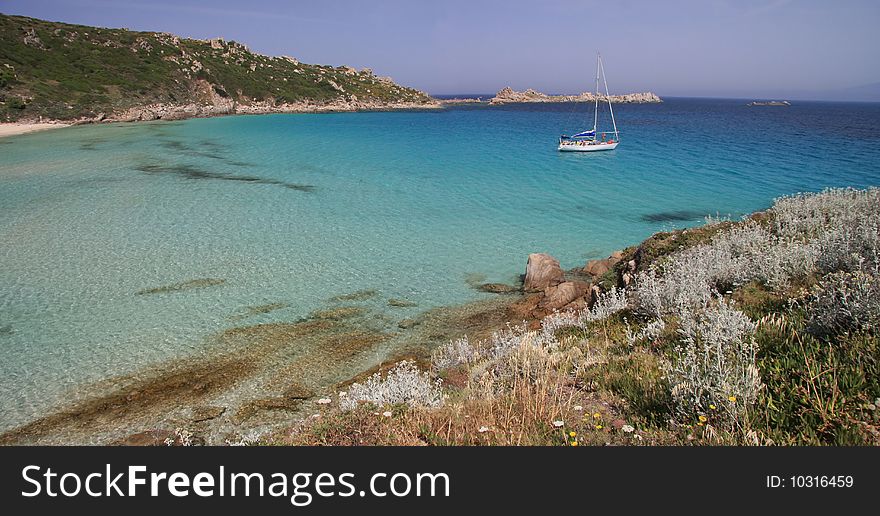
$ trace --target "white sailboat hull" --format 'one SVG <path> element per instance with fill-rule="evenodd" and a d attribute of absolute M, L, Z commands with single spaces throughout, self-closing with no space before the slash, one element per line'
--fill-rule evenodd
<path fill-rule="evenodd" d="M 564 143 L 559 145 L 558 150 L 565 152 L 591 152 L 609 150 L 615 149 L 619 144 L 619 142 L 608 143 L 604 142 L 599 142 L 594 144 L 587 144 L 581 145 L 577 143 Z"/>

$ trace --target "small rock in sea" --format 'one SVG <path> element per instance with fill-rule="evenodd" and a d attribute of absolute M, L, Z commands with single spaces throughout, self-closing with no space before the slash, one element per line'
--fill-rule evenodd
<path fill-rule="evenodd" d="M 388 300 L 388 305 L 394 307 L 413 307 L 417 306 L 417 304 L 407 300 L 392 298 Z"/>
<path fill-rule="evenodd" d="M 479 285 L 478 290 L 491 293 L 502 294 L 507 294 L 516 293 L 520 291 L 520 289 L 516 287 L 509 285 L 501 283 L 486 283 Z"/>

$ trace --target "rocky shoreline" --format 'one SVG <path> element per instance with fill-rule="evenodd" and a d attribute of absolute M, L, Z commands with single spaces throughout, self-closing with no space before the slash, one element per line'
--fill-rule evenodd
<path fill-rule="evenodd" d="M 291 113 L 320 113 L 433 109 L 442 108 L 440 102 L 389 102 L 349 100 L 343 100 L 327 103 L 307 102 L 277 104 L 271 104 L 267 102 L 258 102 L 244 104 L 224 99 L 222 101 L 209 104 L 187 104 L 183 105 L 165 104 L 154 104 L 131 108 L 121 112 L 108 115 L 100 114 L 96 117 L 74 120 L 73 124 L 145 121 L 162 120 L 176 120 L 233 115 L 245 115 Z"/>
<path fill-rule="evenodd" d="M 329 308 L 317 310 L 305 320 L 233 327 L 213 337 L 215 351 L 208 355 L 164 363 L 129 376 L 113 378 L 83 388 L 70 405 L 23 425 L 0 432 L 0 445 L 71 444 L 164 445 L 168 439 L 179 445 L 181 430 L 193 444 L 222 444 L 289 425 L 294 420 L 311 418 L 321 405 L 321 400 L 369 373 L 386 368 L 403 359 L 424 362 L 436 346 L 461 337 L 484 338 L 508 324 L 539 323 L 540 318 L 554 311 L 589 306 L 600 292 L 602 279 L 613 271 L 624 255 L 619 251 L 606 259 L 589 261 L 585 267 L 564 271 L 554 257 L 543 253 L 530 254 L 521 284 L 473 284 L 476 290 L 503 295 L 460 305 L 431 309 L 411 319 L 403 319 L 393 328 L 376 326 L 375 321 L 383 317 L 358 304 L 379 295 L 377 291 L 361 291 L 328 300 Z M 388 299 L 388 307 L 402 306 L 398 300 Z M 290 357 L 293 347 L 299 351 Z"/>

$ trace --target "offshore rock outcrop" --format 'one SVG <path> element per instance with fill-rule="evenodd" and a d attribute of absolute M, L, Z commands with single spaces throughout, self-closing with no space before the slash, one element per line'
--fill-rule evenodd
<path fill-rule="evenodd" d="M 550 95 L 531 89 L 523 91 L 516 91 L 509 87 L 505 87 L 489 100 L 490 105 L 513 103 L 548 102 L 595 102 L 597 95 L 590 92 L 584 92 L 577 95 Z M 611 95 L 607 97 L 603 95 L 597 96 L 601 102 L 609 99 L 613 103 L 659 103 L 663 100 L 651 91 L 642 93 L 633 93 L 621 95 Z"/>

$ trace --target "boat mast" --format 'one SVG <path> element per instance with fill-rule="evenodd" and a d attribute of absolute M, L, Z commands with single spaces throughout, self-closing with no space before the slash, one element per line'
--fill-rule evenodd
<path fill-rule="evenodd" d="M 597 60 L 596 83 L 595 108 L 594 109 L 594 119 L 593 136 L 595 141 L 597 126 L 598 116 L 599 86 L 599 54 L 597 51 Z"/>
<path fill-rule="evenodd" d="M 615 137 L 615 141 L 619 141 L 619 135 L 614 117 L 611 99 L 610 96 L 607 84 L 607 80 L 605 75 L 604 66 L 601 62 L 601 58 L 599 55 L 597 67 L 601 69 L 602 76 L 605 87 L 606 96 L 609 106 L 609 110 L 611 117 L 613 125 Z M 598 84 L 598 72 L 597 74 L 597 86 Z"/>

